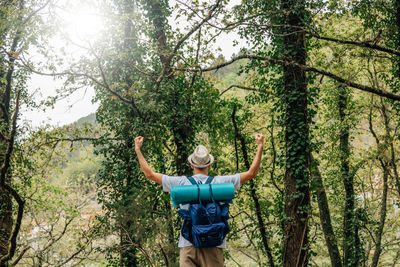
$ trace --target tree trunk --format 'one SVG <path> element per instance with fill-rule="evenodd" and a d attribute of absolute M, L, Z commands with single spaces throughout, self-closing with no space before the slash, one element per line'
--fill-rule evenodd
<path fill-rule="evenodd" d="M 338 101 L 340 128 L 339 138 L 340 142 L 339 146 L 340 150 L 340 170 L 344 185 L 345 193 L 344 225 L 344 229 L 343 233 L 344 237 L 343 244 L 343 266 L 356 266 L 359 264 L 356 260 L 358 252 L 356 250 L 356 239 L 359 238 L 355 236 L 356 232 L 355 205 L 354 180 L 354 176 L 350 171 L 350 165 L 349 161 L 350 155 L 350 145 L 349 141 L 350 135 L 350 126 L 348 122 L 346 122 L 347 118 L 348 96 L 347 87 L 340 85 L 338 87 L 339 92 Z"/>
<path fill-rule="evenodd" d="M 379 259 L 382 249 L 381 245 L 384 226 L 385 224 L 387 209 L 388 180 L 389 173 L 390 171 L 388 167 L 389 163 L 387 161 L 381 154 L 378 158 L 383 171 L 383 188 L 382 197 L 381 201 L 382 201 L 380 213 L 380 219 L 379 224 L 375 233 L 375 249 L 371 265 L 371 267 L 375 267 L 378 266 Z M 381 111 L 383 115 L 385 127 L 385 134 L 384 141 L 386 146 L 388 142 L 393 142 L 391 137 L 389 125 L 389 119 L 386 112 L 386 107 L 384 102 L 381 97 Z M 375 138 L 378 149 L 381 142 L 373 128 L 372 119 L 372 107 L 369 116 L 369 127 L 370 131 Z"/>
<path fill-rule="evenodd" d="M 397 29 L 397 47 L 394 48 L 399 49 L 400 49 L 400 0 L 394 0 L 395 9 L 396 15 L 396 19 L 395 21 Z M 397 73 L 399 79 L 400 77 L 400 60 L 397 56 Z"/>
<path fill-rule="evenodd" d="M 138 251 L 136 247 L 131 244 L 136 240 L 137 230 L 132 227 L 134 223 L 130 218 L 131 216 L 129 212 L 122 215 L 121 229 L 121 239 L 120 243 L 121 249 L 121 255 L 120 263 L 122 266 L 133 267 L 137 267 L 137 253 Z M 133 163 L 131 160 L 129 151 L 132 151 L 134 147 L 133 137 L 129 134 L 132 130 L 129 122 L 123 132 L 128 133 L 126 137 L 126 143 L 124 151 L 124 158 L 127 174 L 125 178 L 125 188 L 129 189 L 133 189 L 136 180 L 134 176 L 133 167 Z M 128 40 L 132 39 L 134 35 L 131 20 L 130 22 L 129 16 L 134 12 L 134 5 L 132 1 L 126 0 L 123 3 L 123 13 L 127 18 L 124 23 L 124 40 L 123 49 L 130 52 L 136 44 L 133 42 L 128 42 Z M 127 84 L 133 84 L 128 74 L 126 74 L 124 78 L 123 78 Z M 129 113 L 131 118 L 135 117 L 136 113 L 133 107 L 130 107 Z M 129 210 L 130 203 L 124 202 L 125 207 L 124 210 Z M 124 63 L 124 68 L 129 70 L 130 66 L 126 63 Z"/>
<path fill-rule="evenodd" d="M 332 226 L 331 219 L 328 202 L 325 190 L 320 172 L 319 173 L 318 163 L 313 160 L 313 164 L 312 171 L 311 176 L 312 174 L 312 180 L 315 185 L 316 189 L 316 193 L 320 216 L 320 220 L 326 243 L 330 257 L 331 262 L 331 266 L 336 267 L 342 267 L 342 260 L 339 251 L 335 234 Z"/>
<path fill-rule="evenodd" d="M 390 172 L 389 168 L 389 164 L 392 164 L 393 170 L 396 176 L 397 174 L 396 164 L 393 165 L 394 154 L 393 139 L 391 135 L 390 123 L 385 104 L 383 98 L 380 99 L 381 105 L 381 112 L 383 116 L 385 128 L 385 136 L 384 140 L 387 145 L 388 141 L 391 148 L 391 162 L 386 162 L 385 158 L 379 157 L 379 161 L 383 171 L 383 189 L 381 201 L 380 219 L 375 236 L 375 249 L 372 261 L 371 267 L 375 267 L 378 266 L 379 259 L 382 249 L 381 245 L 384 226 L 385 224 L 387 209 L 388 180 L 388 177 Z M 375 134 L 377 144 L 379 144 L 378 138 Z"/>
<path fill-rule="evenodd" d="M 378 227 L 376 232 L 375 239 L 375 249 L 372 261 L 371 267 L 377 267 L 378 265 L 380 255 L 382 250 L 382 245 L 381 247 L 382 241 L 383 231 L 385 223 L 387 210 L 387 204 L 388 182 L 388 172 L 389 174 L 388 166 L 381 160 L 380 160 L 382 168 L 383 168 L 383 184 L 382 201 L 380 213 L 380 219 Z"/>
<path fill-rule="evenodd" d="M 400 49 L 400 0 L 393 0 L 394 7 L 395 11 L 395 20 L 394 20 L 396 31 L 397 31 L 397 35 L 395 35 L 395 49 Z M 399 174 L 397 168 L 397 163 L 394 146 L 392 141 L 390 145 L 391 159 L 391 163 L 393 170 L 395 183 L 398 194 L 400 198 L 400 181 Z M 393 62 L 394 66 L 394 67 L 393 71 L 396 78 L 400 80 L 400 57 L 395 57 Z M 387 128 L 387 125 L 384 126 Z"/>
<path fill-rule="evenodd" d="M 0 258 L 3 256 L 8 254 L 10 244 L 9 240 L 13 226 L 12 209 L 12 198 L 11 193 L 0 186 Z M 5 83 L 0 81 L 0 127 L 3 136 L 9 136 L 10 106 L 10 99 L 13 79 L 15 58 L 9 55 L 9 63 L 7 67 L 3 67 L 8 70 L 1 74 L 6 76 L 0 77 L 5 79 Z M 0 160 L 1 166 L 4 161 L 8 144 L 7 140 L 2 139 L 0 142 Z M 13 40 L 11 47 L 12 52 L 16 51 L 20 40 L 21 31 L 17 29 L 16 35 Z M 6 179 L 5 183 L 11 186 L 11 179 L 9 176 L 9 171 L 7 171 Z M 20 12 L 22 12 L 23 6 L 23 2 L 21 2 L 20 8 Z M 23 20 L 20 14 L 19 18 L 19 22 Z"/>
<path fill-rule="evenodd" d="M 394 147 L 392 141 L 391 144 L 391 162 L 394 174 L 396 188 L 400 198 L 400 182 L 399 173 L 398 173 Z M 396 38 L 397 43 L 395 49 L 400 49 L 400 0 L 394 0 L 395 9 L 396 17 L 395 24 L 396 22 L 397 34 Z M 397 79 L 400 79 L 400 57 L 396 57 L 397 63 L 397 70 L 395 68 L 395 74 L 397 72 Z"/>
<path fill-rule="evenodd" d="M 274 261 L 271 250 L 268 244 L 268 241 L 266 229 L 262 216 L 261 208 L 259 203 L 259 199 L 256 193 L 254 181 L 250 180 L 249 182 L 250 186 L 250 195 L 254 202 L 255 206 L 257 220 L 264 248 L 264 250 L 267 254 L 268 259 L 270 267 L 274 267 Z M 232 115 L 232 120 L 235 130 L 235 139 L 239 140 L 241 144 L 241 148 L 246 168 L 248 169 L 250 168 L 250 164 L 244 137 L 241 134 L 237 126 L 235 117 L 236 109 L 236 105 L 234 105 Z"/>
<path fill-rule="evenodd" d="M 175 164 L 178 175 L 184 175 L 189 176 L 193 172 L 187 162 L 187 159 L 190 153 L 189 149 L 193 134 L 191 127 L 191 121 L 187 114 L 180 112 L 175 112 L 176 108 L 181 106 L 185 100 L 183 100 L 180 88 L 170 88 L 174 90 L 173 95 L 173 103 L 171 103 L 171 111 L 176 113 L 173 117 L 171 127 L 172 125 L 173 138 L 176 147 Z M 176 77 L 171 73 L 171 52 L 167 42 L 166 31 L 167 23 L 166 4 L 159 0 L 151 0 L 146 3 L 149 8 L 148 17 L 155 28 L 152 32 L 152 36 L 153 40 L 157 46 L 157 52 L 162 64 L 161 77 L 169 81 L 173 81 Z M 160 80 L 156 80 L 156 91 L 160 85 Z"/>
<path fill-rule="evenodd" d="M 121 255 L 122 257 L 121 261 L 123 266 L 130 267 L 134 267 L 138 266 L 137 259 L 137 248 L 131 244 L 135 243 L 136 233 L 137 235 L 137 230 L 133 228 L 134 223 L 130 217 L 131 217 L 129 212 L 123 215 L 122 230 L 121 234 L 122 236 L 121 241 L 122 253 Z M 133 166 L 134 163 L 131 160 L 129 151 L 132 151 L 134 148 L 134 143 L 132 135 L 128 135 L 126 138 L 125 158 L 125 162 L 127 169 L 127 176 L 125 182 L 125 188 L 129 189 L 133 189 L 136 182 L 136 177 L 134 177 Z M 124 202 L 125 207 L 124 210 L 129 210 L 130 202 Z M 129 124 L 124 132 L 130 133 L 131 131 Z M 135 114 L 133 110 L 130 111 L 132 117 L 134 113 Z"/>
<path fill-rule="evenodd" d="M 305 72 L 297 66 L 291 65 L 283 65 L 283 72 L 284 88 L 280 95 L 281 100 L 284 107 L 285 123 L 286 168 L 285 175 L 285 217 L 286 215 L 284 239 L 283 266 L 292 267 L 307 266 L 309 257 L 308 252 L 309 245 L 308 236 L 308 220 L 310 205 L 309 172 L 310 166 L 310 151 L 309 128 L 307 105 L 307 81 Z M 297 31 L 298 27 L 304 27 L 305 15 L 305 0 L 282 0 L 282 10 L 285 15 L 284 20 L 284 24 L 294 26 L 284 28 L 283 47 L 285 55 L 285 60 L 293 61 L 302 65 L 306 65 L 306 58 L 305 35 L 303 31 Z"/>
<path fill-rule="evenodd" d="M 125 236 L 128 234 L 123 229 L 121 232 L 122 237 L 121 240 L 121 255 L 120 266 L 129 267 L 134 267 L 138 266 L 137 261 L 137 249 L 128 242 L 125 240 L 130 239 L 132 239 L 132 237 L 129 238 Z M 130 226 L 129 222 L 126 226 L 126 227 L 130 227 Z"/>
<path fill-rule="evenodd" d="M 191 168 L 188 163 L 187 160 L 188 157 L 190 152 L 188 150 L 189 147 L 188 134 L 189 129 L 185 129 L 184 125 L 182 125 L 178 122 L 172 126 L 175 128 L 173 130 L 175 146 L 176 146 L 175 162 L 176 168 L 178 175 L 183 175 L 190 176 L 192 172 Z"/>
<path fill-rule="evenodd" d="M 391 164 L 392 165 L 395 182 L 396 187 L 397 191 L 397 192 L 400 198 L 400 181 L 399 174 L 397 168 L 397 161 L 395 152 L 394 143 L 392 139 L 390 142 Z"/>
<path fill-rule="evenodd" d="M 177 262 L 179 255 L 178 251 L 176 248 L 176 244 L 174 230 L 174 222 L 173 220 L 171 203 L 170 199 L 166 199 L 164 203 L 165 205 L 165 209 L 167 213 L 167 220 L 168 226 L 167 224 L 168 230 L 168 238 L 169 244 L 167 254 L 168 260 L 174 267 Z"/>
<path fill-rule="evenodd" d="M 10 235 L 12 230 L 12 226 L 13 222 L 12 217 L 12 203 L 10 194 L 4 189 L 0 187 L 0 243 L 0 258 L 8 254 L 9 242 Z M 0 267 L 7 266 L 0 263 Z"/>

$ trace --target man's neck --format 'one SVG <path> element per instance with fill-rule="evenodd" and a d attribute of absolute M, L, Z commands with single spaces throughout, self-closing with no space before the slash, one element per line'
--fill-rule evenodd
<path fill-rule="evenodd" d="M 196 168 L 193 172 L 194 175 L 199 174 L 205 175 L 208 176 L 208 170 L 196 170 Z"/>

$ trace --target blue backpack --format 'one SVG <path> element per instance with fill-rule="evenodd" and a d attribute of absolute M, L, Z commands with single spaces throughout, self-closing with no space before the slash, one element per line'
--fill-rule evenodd
<path fill-rule="evenodd" d="M 228 222 L 229 214 L 229 204 L 225 203 L 217 203 L 214 199 L 211 184 L 210 184 L 214 177 L 209 177 L 206 182 L 209 186 L 210 190 L 211 202 L 203 203 L 200 199 L 200 188 L 193 177 L 188 177 L 188 179 L 193 185 L 197 185 L 198 193 L 198 204 L 189 204 L 189 210 L 181 209 L 177 212 L 184 220 L 181 230 L 181 233 L 183 237 L 191 242 L 195 247 L 200 248 L 216 247 L 222 244 L 225 237 L 230 230 Z"/>

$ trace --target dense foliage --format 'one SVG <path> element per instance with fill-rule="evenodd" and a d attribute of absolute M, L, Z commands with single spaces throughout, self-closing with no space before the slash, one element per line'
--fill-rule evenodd
<path fill-rule="evenodd" d="M 95 41 L 76 43 L 68 39 L 62 49 L 80 48 L 80 58 L 72 58 L 47 44 L 59 31 L 57 13 L 74 6 L 62 1 L 19 0 L 0 2 L 0 265 L 43 266 L 79 265 L 90 266 L 178 266 L 177 240 L 181 223 L 166 194 L 160 186 L 145 178 L 140 169 L 134 149 L 134 137 L 144 136 L 143 154 L 155 171 L 171 175 L 190 175 L 192 171 L 186 159 L 198 143 L 206 145 L 216 159 L 210 175 L 239 173 L 249 168 L 255 146 L 252 135 L 260 132 L 266 137 L 262 165 L 258 176 L 241 187 L 231 208 L 231 230 L 225 252 L 226 266 L 397 266 L 400 261 L 398 234 L 400 224 L 398 219 L 400 191 L 399 165 L 400 59 L 400 0 L 321 0 L 215 1 L 121 0 L 87 1 L 86 5 L 96 8 L 104 21 L 104 28 Z M 21 107 L 41 109 L 86 86 L 94 87 L 99 108 L 86 124 L 81 122 L 61 127 L 44 126 L 35 129 L 17 119 Z M 63 78 L 65 82 L 58 94 L 38 103 L 28 94 L 27 79 L 33 73 Z M 225 34 L 242 38 L 247 47 L 227 59 L 220 55 L 213 42 Z M 29 60 L 34 48 L 40 56 L 39 63 Z"/>

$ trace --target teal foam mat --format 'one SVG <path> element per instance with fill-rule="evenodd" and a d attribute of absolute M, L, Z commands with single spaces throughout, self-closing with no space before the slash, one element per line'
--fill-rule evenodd
<path fill-rule="evenodd" d="M 174 207 L 178 207 L 181 203 L 182 204 L 198 203 L 198 189 L 196 185 L 184 185 L 180 186 L 171 186 L 171 198 Z M 224 202 L 231 202 L 234 197 L 234 187 L 233 183 L 222 183 L 220 184 L 211 184 L 213 194 L 215 201 Z M 199 184 L 200 192 L 200 199 L 203 201 L 211 201 L 210 193 L 209 184 Z"/>

